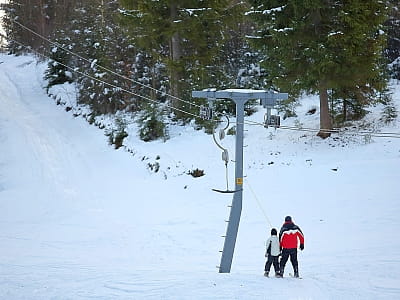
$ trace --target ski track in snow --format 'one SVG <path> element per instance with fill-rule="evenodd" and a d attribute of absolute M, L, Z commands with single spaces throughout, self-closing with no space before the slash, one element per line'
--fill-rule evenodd
<path fill-rule="evenodd" d="M 0 299 L 303 299 L 400 299 L 400 241 L 395 237 L 400 215 L 399 190 L 400 143 L 396 140 L 376 140 L 368 145 L 352 144 L 344 148 L 303 134 L 268 131 L 258 127 L 246 134 L 245 158 L 247 180 L 268 216 L 267 221 L 249 188 L 244 190 L 244 206 L 231 274 L 218 274 L 215 267 L 219 262 L 225 228 L 224 218 L 228 218 L 231 196 L 213 194 L 209 189 L 224 185 L 224 167 L 209 137 L 201 133 L 187 131 L 164 143 L 133 143 L 142 153 L 161 154 L 160 164 L 168 162 L 179 169 L 165 180 L 148 172 L 139 158 L 111 148 L 104 134 L 80 118 L 74 118 L 45 95 L 41 73 L 45 67 L 29 57 L 2 56 L 0 62 L 0 101 Z M 305 251 L 299 253 L 301 280 L 290 278 L 263 278 L 264 242 L 269 234 L 270 225 L 278 228 L 286 214 L 292 214 L 306 235 Z M 182 173 L 184 166 L 205 168 L 206 176 L 194 179 Z M 231 148 L 234 138 L 228 136 L 224 144 Z M 288 262 L 285 274 L 293 272 Z M 394 95 L 400 98 L 400 88 Z M 229 177 L 233 179 L 233 166 Z"/>

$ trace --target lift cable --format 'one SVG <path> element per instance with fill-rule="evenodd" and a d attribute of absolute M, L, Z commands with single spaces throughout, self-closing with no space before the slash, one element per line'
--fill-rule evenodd
<path fill-rule="evenodd" d="M 62 49 L 68 53 L 100 68 L 114 75 L 157 92 L 164 94 L 172 98 L 190 105 L 192 105 L 201 109 L 203 106 L 194 103 L 166 93 L 128 77 L 127 77 L 89 60 L 74 52 L 67 49 L 58 43 L 54 42 L 15 20 L 10 20 L 19 26 L 51 44 Z M 282 125 L 278 128 L 289 130 L 311 132 L 337 133 L 339 134 L 381 137 L 392 138 L 400 138 L 400 133 L 396 133 L 362 132 L 348 131 L 344 132 L 337 129 L 315 129 L 311 128 L 283 126 Z M 113 84 L 107 83 L 99 79 L 82 72 L 76 70 L 57 61 L 61 65 L 73 71 L 89 78 L 108 85 L 149 101 L 160 103 L 157 101 L 117 86 Z M 7 37 L 6 38 L 2 33 L 1 36 L 9 40 L 11 40 L 32 51 L 50 60 L 53 60 L 51 58 L 42 54 L 28 46 L 26 46 L 21 43 Z M 165 106 L 177 111 L 193 116 L 197 118 L 201 118 L 203 117 L 165 104 Z M 263 123 L 248 120 L 243 123 L 251 125 L 257 125 L 264 126 Z M 210 121 L 218 123 L 222 121 L 216 120 L 208 120 Z M 223 114 L 219 112 L 218 116 L 223 116 Z"/>
<path fill-rule="evenodd" d="M 316 132 L 333 133 L 347 135 L 351 135 L 368 136 L 377 137 L 396 138 L 400 138 L 400 133 L 390 132 L 384 132 L 362 131 L 344 131 L 337 128 L 333 129 L 319 129 L 303 127 L 288 126 L 280 125 L 278 128 L 280 129 L 289 130 L 309 132 Z M 244 123 L 248 125 L 253 125 L 266 127 L 264 123 L 256 122 L 257 121 L 246 120 Z"/>
<path fill-rule="evenodd" d="M 59 64 L 76 73 L 93 80 L 104 84 L 108 86 L 138 97 L 151 102 L 155 103 L 160 104 L 160 102 L 145 96 L 136 93 L 111 83 L 109 83 L 98 78 L 92 76 L 84 72 L 79 71 L 69 66 L 59 62 L 56 62 Z M 51 60 L 51 58 L 35 50 L 30 47 L 25 45 L 22 43 L 12 39 L 10 39 L 6 37 L 2 34 L 0 32 L 0 36 L 7 38 L 7 39 L 12 41 L 29 50 L 30 51 L 32 51 L 38 55 Z M 176 111 L 178 111 L 192 116 L 198 118 L 200 118 L 200 116 L 190 112 L 174 107 L 171 106 L 167 104 L 163 104 L 164 106 Z"/>
<path fill-rule="evenodd" d="M 62 49 L 68 53 L 79 58 L 80 59 L 100 68 L 101 69 L 114 75 L 139 85 L 150 89 L 158 93 L 166 95 L 174 99 L 196 107 L 200 108 L 201 106 L 195 103 L 185 100 L 152 87 L 152 86 L 144 84 L 138 81 L 120 74 L 110 69 L 100 65 L 95 62 L 95 60 L 92 61 L 64 47 L 60 44 L 52 41 L 26 26 L 15 20 L 10 20 L 22 28 L 28 31 L 42 39 L 55 46 Z"/>

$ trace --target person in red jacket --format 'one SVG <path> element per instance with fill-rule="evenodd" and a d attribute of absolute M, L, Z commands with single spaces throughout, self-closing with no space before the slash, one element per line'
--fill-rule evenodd
<path fill-rule="evenodd" d="M 282 250 L 282 254 L 280 264 L 280 275 L 283 276 L 285 266 L 290 255 L 290 260 L 292 264 L 294 273 L 294 277 L 299 277 L 298 265 L 297 254 L 297 247 L 300 242 L 300 250 L 304 250 L 304 237 L 302 232 L 300 228 L 292 222 L 292 218 L 290 216 L 286 216 L 285 221 L 280 231 L 279 238 L 280 242 L 280 246 Z"/>

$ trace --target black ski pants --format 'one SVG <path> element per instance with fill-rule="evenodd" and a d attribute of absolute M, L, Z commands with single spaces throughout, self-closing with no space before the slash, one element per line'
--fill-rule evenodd
<path fill-rule="evenodd" d="M 264 271 L 268 271 L 269 273 L 271 265 L 273 264 L 274 268 L 276 274 L 279 273 L 280 268 L 279 267 L 279 256 L 275 256 L 269 255 L 268 256 L 267 262 L 266 262 Z"/>
<path fill-rule="evenodd" d="M 291 265 L 292 263 L 293 269 L 295 274 L 298 273 L 298 267 L 297 252 L 297 248 L 283 248 L 282 251 L 282 255 L 280 263 L 280 271 L 281 275 L 283 275 L 285 266 L 290 256 Z"/>

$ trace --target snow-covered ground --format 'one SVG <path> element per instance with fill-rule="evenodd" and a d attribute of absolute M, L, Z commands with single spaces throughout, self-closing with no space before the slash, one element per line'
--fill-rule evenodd
<path fill-rule="evenodd" d="M 217 269 L 228 217 L 231 195 L 212 193 L 211 188 L 225 188 L 225 171 L 220 152 L 210 136 L 189 127 L 171 128 L 171 140 L 144 143 L 131 133 L 125 143 L 134 155 L 122 148 L 116 151 L 109 145 L 103 131 L 68 112 L 45 94 L 42 73 L 45 67 L 29 57 L 15 57 L 0 55 L 0 66 L 0 299 L 322 299 L 400 299 L 400 241 L 396 232 L 400 222 L 400 138 L 338 136 L 323 140 L 308 132 L 266 129 L 261 126 L 246 126 L 245 171 L 243 210 L 231 273 L 219 274 Z M 291 215 L 305 233 L 305 250 L 299 254 L 301 280 L 289 278 L 263 278 L 265 243 L 272 225 L 279 229 L 286 215 Z M 304 98 L 297 117 L 284 120 L 283 125 L 301 124 L 305 127 L 318 128 L 318 114 L 306 115 L 307 110 L 318 104 L 317 97 Z M 222 142 L 233 158 L 234 136 L 227 136 Z M 400 111 L 400 85 L 392 83 L 396 108 Z M 367 117 L 368 124 L 378 119 L 382 107 L 375 107 Z M 400 124 L 399 119 L 381 130 L 387 132 L 400 132 Z M 187 175 L 188 171 L 197 168 L 204 170 L 206 175 L 197 179 Z M 262 121 L 263 113 L 261 109 L 248 120 Z M 155 173 L 146 166 L 158 162 L 161 171 Z M 229 170 L 231 185 L 234 167 L 230 163 Z M 286 275 L 293 270 L 288 262 Z"/>

